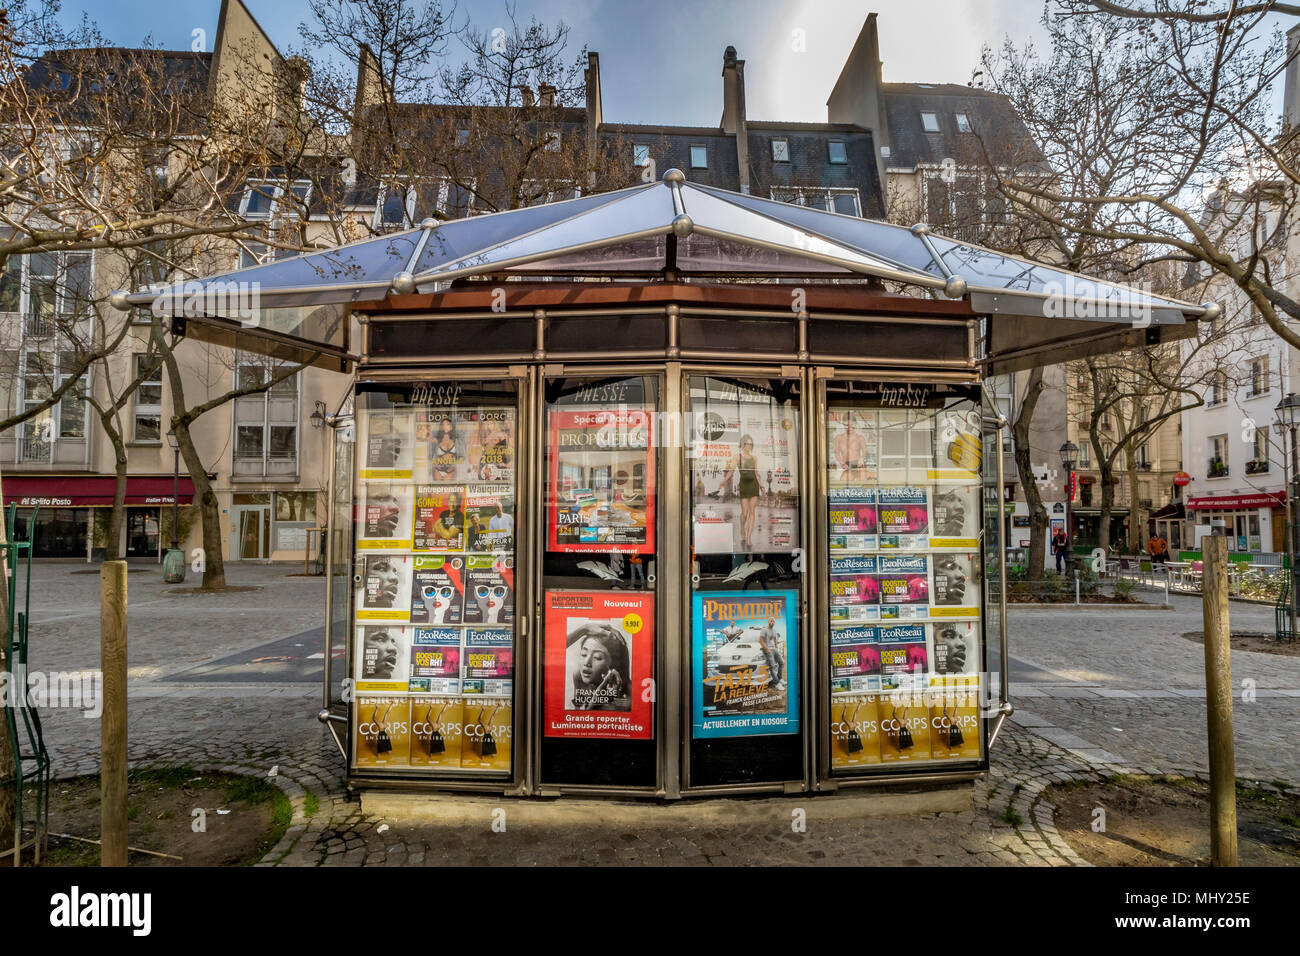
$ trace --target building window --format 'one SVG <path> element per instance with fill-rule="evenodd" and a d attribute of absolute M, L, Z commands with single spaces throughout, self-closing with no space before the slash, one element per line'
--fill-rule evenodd
<path fill-rule="evenodd" d="M 375 227 L 379 229 L 396 229 L 409 228 L 414 221 L 417 191 L 408 184 L 395 183 L 381 185 L 377 203 Z"/>
<path fill-rule="evenodd" d="M 134 372 L 139 381 L 134 398 L 134 416 L 133 441 L 143 443 L 161 443 L 162 366 L 161 357 L 136 353 L 134 357 Z"/>
<path fill-rule="evenodd" d="M 298 374 L 294 373 L 277 382 L 265 391 L 239 397 L 235 400 L 234 425 L 234 458 L 232 472 L 234 477 L 292 477 L 297 475 L 298 403 Z M 283 371 L 282 367 L 267 364 L 267 360 L 259 356 L 239 355 L 235 371 L 236 388 L 255 387 Z"/>
<path fill-rule="evenodd" d="M 1090 441 L 1083 441 L 1079 447 L 1079 469 L 1091 468 L 1091 445 Z"/>
<path fill-rule="evenodd" d="M 845 143 L 839 140 L 831 140 L 828 144 L 828 159 L 831 164 L 847 164 L 847 155 Z M 886 151 L 888 147 L 882 147 L 882 155 L 888 156 Z"/>
<path fill-rule="evenodd" d="M 1137 447 L 1136 462 L 1139 467 L 1144 467 L 1148 468 L 1152 465 L 1149 453 L 1149 447 L 1147 443 L 1143 443 Z"/>
<path fill-rule="evenodd" d="M 1269 357 L 1266 355 L 1250 361 L 1250 384 L 1247 397 L 1253 397 L 1265 394 L 1270 391 L 1269 372 Z"/>
<path fill-rule="evenodd" d="M 292 217 L 304 211 L 311 198 L 312 186 L 310 180 L 296 180 L 291 183 L 285 180 L 254 180 L 249 183 L 242 198 L 239 212 L 242 217 L 249 220 L 267 220 Z"/>
<path fill-rule="evenodd" d="M 644 168 L 650 164 L 650 149 L 649 145 L 638 145 L 634 144 L 632 148 L 633 156 L 633 166 L 640 168 Z"/>
<path fill-rule="evenodd" d="M 708 168 L 708 150 L 706 146 L 690 146 L 690 157 L 691 167 L 697 169 L 704 169 Z"/>
<path fill-rule="evenodd" d="M 940 130 L 936 112 L 922 111 L 920 114 L 923 126 L 923 130 L 928 133 L 938 133 Z"/>
<path fill-rule="evenodd" d="M 787 163 L 790 161 L 789 150 L 789 144 L 787 139 L 774 139 L 771 141 L 772 157 L 773 162 Z"/>
<path fill-rule="evenodd" d="M 0 279 L 0 312 L 17 313 L 23 315 L 23 338 L 27 340 L 51 338 L 71 321 L 78 321 L 89 316 L 92 293 L 93 259 L 91 252 L 48 252 L 8 257 Z"/>
<path fill-rule="evenodd" d="M 967 113 L 963 112 L 956 112 L 955 117 L 957 129 L 959 133 L 971 133 L 971 125 Z"/>
<path fill-rule="evenodd" d="M 554 181 L 525 179 L 521 182 L 519 200 L 521 206 L 534 206 L 581 197 L 581 189 L 571 180 L 558 180 Z"/>
<path fill-rule="evenodd" d="M 1207 464 L 1207 478 L 1227 477 L 1229 473 L 1228 440 L 1227 434 L 1210 437 L 1210 455 Z"/>
<path fill-rule="evenodd" d="M 1211 381 L 1207 404 L 1212 406 L 1220 404 L 1226 401 L 1227 393 L 1227 387 L 1226 374 L 1221 371 L 1215 371 L 1211 377 Z"/>
<path fill-rule="evenodd" d="M 861 216 L 858 189 L 832 189 L 805 187 L 772 188 L 771 199 L 852 216 Z"/>
<path fill-rule="evenodd" d="M 455 141 L 457 146 L 460 147 L 467 145 L 469 138 L 469 129 L 458 129 L 456 132 L 456 137 Z"/>
<path fill-rule="evenodd" d="M 551 152 L 559 152 L 562 144 L 562 134 L 558 131 L 548 131 L 545 135 L 545 140 L 544 151 Z"/>

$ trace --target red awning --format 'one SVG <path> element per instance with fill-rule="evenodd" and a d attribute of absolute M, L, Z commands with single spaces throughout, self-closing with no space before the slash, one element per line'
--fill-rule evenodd
<path fill-rule="evenodd" d="M 1187 499 L 1186 508 L 1190 510 L 1227 509 L 1245 508 L 1284 507 L 1286 502 L 1284 492 L 1261 492 L 1238 495 L 1192 497 Z"/>
<path fill-rule="evenodd" d="M 3 501 L 5 506 L 16 504 L 20 507 L 70 507 L 109 506 L 113 505 L 116 477 L 99 475 L 90 476 L 4 475 L 3 480 Z M 173 476 L 128 476 L 125 503 L 131 506 L 168 505 L 173 503 Z M 194 492 L 193 480 L 187 475 L 181 475 L 178 485 L 180 504 L 192 504 Z"/>

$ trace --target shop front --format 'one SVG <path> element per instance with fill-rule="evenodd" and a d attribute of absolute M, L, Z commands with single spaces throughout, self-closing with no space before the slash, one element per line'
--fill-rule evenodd
<path fill-rule="evenodd" d="M 1274 492 L 1254 492 L 1245 494 L 1189 497 L 1186 502 L 1189 531 L 1188 541 L 1199 550 L 1201 540 L 1209 534 L 1226 535 L 1228 550 L 1241 553 L 1285 552 L 1286 503 L 1285 492 Z"/>
<path fill-rule="evenodd" d="M 988 768 L 988 749 L 1010 708 L 1005 670 L 1002 432 L 1007 427 L 983 389 L 984 376 L 1050 359 L 1077 335 L 1090 346 L 1183 336 L 1202 309 L 1159 300 L 1161 319 L 1148 330 L 1087 320 L 1050 327 L 1041 285 L 1058 272 L 911 230 L 688 185 L 675 170 L 661 184 L 420 229 L 263 268 L 263 301 L 273 307 L 344 303 L 361 328 L 359 355 L 346 355 L 347 341 L 285 332 L 278 348 L 357 363 L 354 392 L 331 419 L 335 462 L 331 484 L 325 710 L 354 787 L 473 789 L 524 795 L 603 793 L 666 798 L 748 791 L 805 792 L 879 783 L 940 785 L 968 781 Z M 946 294 L 932 299 L 884 292 L 882 279 Z"/>

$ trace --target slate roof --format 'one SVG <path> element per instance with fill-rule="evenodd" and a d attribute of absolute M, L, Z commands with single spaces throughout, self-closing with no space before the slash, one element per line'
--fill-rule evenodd
<path fill-rule="evenodd" d="M 949 157 L 959 164 L 985 165 L 984 150 L 988 148 L 990 157 L 1000 164 L 1018 168 L 1043 162 L 1043 157 L 1009 99 L 1004 95 L 956 84 L 883 83 L 882 92 L 888 130 L 890 154 L 886 161 L 887 168 L 910 170 L 921 164 L 940 164 Z M 936 113 L 939 132 L 925 132 L 921 114 L 926 111 Z M 956 115 L 965 112 L 971 126 L 971 133 L 959 132 Z"/>

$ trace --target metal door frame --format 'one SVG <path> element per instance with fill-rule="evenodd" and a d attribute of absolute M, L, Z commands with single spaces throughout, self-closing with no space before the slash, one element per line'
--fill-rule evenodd
<path fill-rule="evenodd" d="M 268 560 L 270 555 L 269 540 L 264 540 L 264 530 L 266 533 L 265 538 L 269 538 L 269 529 L 271 504 L 232 504 L 230 508 L 233 540 L 231 545 L 237 545 L 237 554 L 232 547 L 232 560 Z M 244 537 L 241 523 L 243 515 L 258 511 L 259 517 L 257 528 L 259 546 L 259 554 L 252 556 L 244 555 Z M 263 516 L 267 526 L 262 523 Z M 265 557 L 261 552 L 266 551 Z"/>

